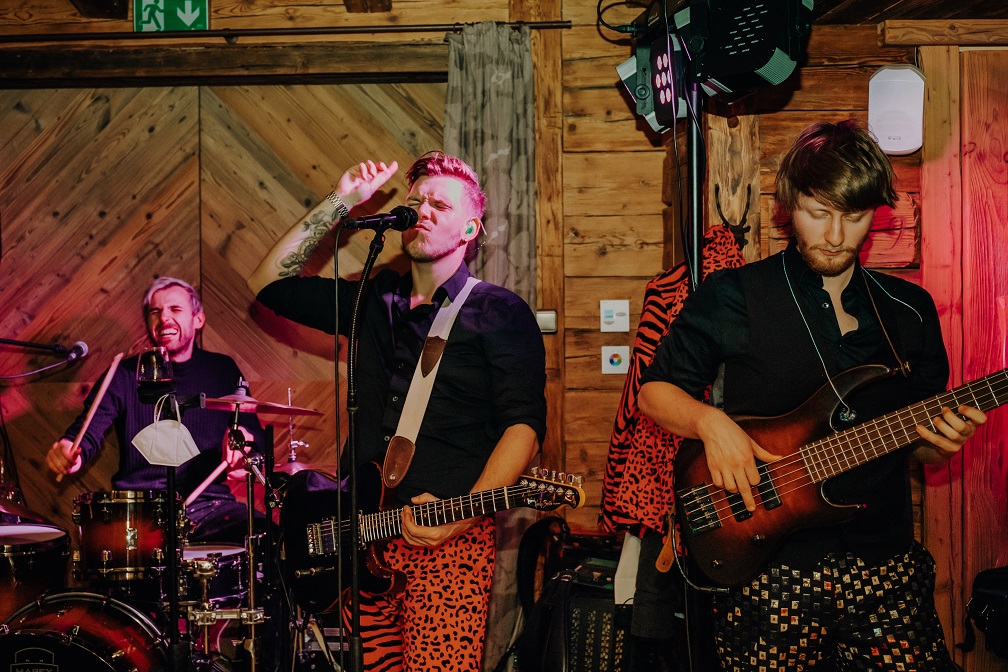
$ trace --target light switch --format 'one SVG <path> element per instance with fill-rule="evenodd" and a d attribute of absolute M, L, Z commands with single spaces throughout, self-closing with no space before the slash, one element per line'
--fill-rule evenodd
<path fill-rule="evenodd" d="M 629 300 L 600 300 L 600 332 L 629 332 Z"/>

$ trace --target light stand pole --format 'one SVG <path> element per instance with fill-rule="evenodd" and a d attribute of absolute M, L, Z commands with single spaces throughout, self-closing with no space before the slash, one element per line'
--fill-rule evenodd
<path fill-rule="evenodd" d="M 704 226 L 703 210 L 704 181 L 706 166 L 704 151 L 703 131 L 701 126 L 704 98 L 700 83 L 690 82 L 686 90 L 689 122 L 688 127 L 688 220 L 686 229 L 684 253 L 689 271 L 690 291 L 695 290 L 702 280 L 702 246 Z"/>

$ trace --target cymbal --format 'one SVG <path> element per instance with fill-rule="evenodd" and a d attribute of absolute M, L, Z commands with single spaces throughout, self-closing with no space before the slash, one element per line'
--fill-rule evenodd
<path fill-rule="evenodd" d="M 237 393 L 217 398 L 206 398 L 203 407 L 210 410 L 229 411 L 233 413 L 236 409 L 240 412 L 286 415 L 322 415 L 321 411 L 300 407 L 259 401 L 246 394 Z"/>
<path fill-rule="evenodd" d="M 16 524 L 30 522 L 52 524 L 52 522 L 44 516 L 21 505 L 16 502 L 6 499 L 0 498 L 0 523 L 7 524 Z"/>
<path fill-rule="evenodd" d="M 306 462 L 298 461 L 277 461 L 274 466 L 274 473 L 282 473 L 288 475 L 292 475 L 300 471 L 307 469 L 314 469 L 316 468 Z"/>

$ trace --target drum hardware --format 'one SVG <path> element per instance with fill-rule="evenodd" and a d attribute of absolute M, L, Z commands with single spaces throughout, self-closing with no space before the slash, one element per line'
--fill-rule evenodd
<path fill-rule="evenodd" d="M 203 398 L 201 407 L 212 410 L 261 414 L 306 415 L 318 416 L 323 414 L 317 410 L 306 408 L 259 401 L 249 395 L 247 385 L 244 380 L 240 380 L 239 385 L 233 394 L 217 398 Z"/>

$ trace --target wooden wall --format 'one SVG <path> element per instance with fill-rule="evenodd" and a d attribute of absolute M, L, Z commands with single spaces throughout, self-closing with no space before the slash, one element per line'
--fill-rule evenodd
<path fill-rule="evenodd" d="M 633 344 L 647 282 L 663 269 L 662 173 L 667 149 L 642 119 L 638 119 L 614 68 L 632 54 L 629 41 L 621 34 L 598 27 L 594 2 L 565 2 L 564 15 L 574 26 L 562 34 L 563 80 L 563 192 L 564 382 L 564 438 L 567 471 L 584 474 L 591 507 L 567 516 L 572 523 L 590 529 L 595 528 L 609 440 L 624 381 L 623 375 L 602 375 L 601 347 Z M 600 333 L 599 299 L 629 299 L 631 332 L 627 333 Z M 612 24 L 630 22 L 642 8 L 617 6 L 605 15 Z"/>
<path fill-rule="evenodd" d="M 43 464 L 44 453 L 81 410 L 83 398 L 117 352 L 147 348 L 140 309 L 143 292 L 155 276 L 168 275 L 186 279 L 201 291 L 208 320 L 201 341 L 207 349 L 229 353 L 236 359 L 258 400 L 291 403 L 323 411 L 324 417 L 293 420 L 293 439 L 310 444 L 298 450 L 301 462 L 331 470 L 336 462 L 336 435 L 345 436 L 345 413 L 334 380 L 343 378 L 344 355 L 337 359 L 331 338 L 280 320 L 254 303 L 244 281 L 274 241 L 330 190 L 346 166 L 368 155 L 401 162 L 440 144 L 444 84 L 346 85 L 121 88 L 0 91 L 0 127 L 5 130 L 2 161 L 0 293 L 3 333 L 20 340 L 88 343 L 90 355 L 79 364 L 5 387 L 0 397 L 21 481 L 30 506 L 70 528 L 71 499 L 80 491 L 104 490 L 117 467 L 115 440 L 87 470 L 56 485 Z M 341 275 L 358 274 L 371 238 L 364 232 L 345 236 L 337 247 Z M 3 374 L 17 373 L 55 360 L 3 348 Z M 286 460 L 291 436 L 288 416 L 262 417 L 275 425 L 277 465 Z M 391 233 L 379 264 L 403 265 L 396 234 Z M 314 263 L 317 272 L 333 274 L 334 241 L 330 240 Z M 403 186 L 392 182 L 382 202 Z M 366 133 L 354 119 L 370 120 Z"/>
<path fill-rule="evenodd" d="M 175 274 L 198 283 L 208 308 L 204 346 L 232 353 L 248 373 L 257 397 L 282 403 L 293 387 L 295 404 L 324 409 L 325 419 L 296 421 L 295 437 L 313 444 L 302 456 L 322 463 L 335 447 L 339 402 L 333 381 L 340 366 L 329 345 L 257 311 L 243 281 L 275 236 L 328 191 L 348 162 L 379 155 L 403 160 L 439 143 L 446 52 L 442 32 L 370 33 L 368 27 L 504 20 L 570 20 L 570 29 L 533 31 L 536 87 L 539 278 L 539 308 L 558 311 L 559 333 L 546 336 L 550 425 L 543 463 L 584 475 L 591 505 L 567 515 L 575 527 L 594 529 L 605 455 L 624 378 L 601 374 L 600 347 L 632 344 L 634 334 L 599 333 L 599 299 L 627 299 L 636 326 L 646 282 L 681 255 L 671 235 L 677 203 L 669 176 L 681 161 L 670 133 L 655 137 L 633 114 L 614 67 L 632 54 L 627 38 L 599 26 L 592 0 L 478 0 L 470 2 L 395 0 L 390 13 L 348 14 L 339 0 L 305 2 L 213 0 L 210 29 L 315 29 L 306 35 L 121 41 L 87 36 L 131 33 L 132 22 L 82 18 L 67 0 L 17 0 L 0 8 L 0 115 L 0 336 L 52 342 L 88 341 L 93 354 L 79 365 L 46 377 L 0 387 L 0 399 L 31 505 L 67 524 L 72 494 L 104 488 L 115 463 L 109 450 L 89 472 L 56 486 L 40 462 L 48 446 L 80 409 L 84 393 L 116 351 L 142 347 L 137 295 L 154 274 Z M 745 186 L 750 186 L 748 259 L 759 258 L 777 249 L 787 234 L 772 227 L 772 181 L 779 155 L 802 127 L 818 119 L 866 118 L 867 78 L 880 64 L 913 62 L 915 41 L 880 47 L 874 27 L 830 26 L 813 30 L 808 63 L 793 80 L 707 118 L 709 193 L 719 184 L 722 213 L 735 224 L 746 209 Z M 984 302 L 964 303 L 961 276 L 951 276 L 965 243 L 950 239 L 948 250 L 928 248 L 928 237 L 942 230 L 941 221 L 925 219 L 925 240 L 909 222 L 914 204 L 925 210 L 959 170 L 957 134 L 936 173 L 918 154 L 896 160 L 905 206 L 900 225 L 880 220 L 874 263 L 938 290 L 963 374 L 963 305 L 979 315 Z M 979 551 L 969 538 L 984 535 L 980 524 L 951 529 L 927 508 L 944 496 L 946 522 L 964 516 L 971 487 L 990 492 L 1001 475 L 997 434 L 984 439 L 983 459 L 968 465 L 969 488 L 955 485 L 956 476 L 928 475 L 921 529 L 944 567 L 966 548 L 973 560 L 942 576 L 943 621 L 956 641 L 971 572 L 1005 549 L 995 538 Z M 946 125 L 956 125 L 960 91 L 929 80 L 929 100 L 944 95 Z M 362 256 L 359 235 L 339 246 L 340 270 L 348 273 Z M 0 350 L 0 374 L 48 361 Z M 617 4 L 605 14 L 609 24 L 628 23 L 642 8 Z M 996 304 L 1004 293 L 984 275 L 965 275 Z M 81 33 L 77 40 L 27 43 L 12 40 L 49 33 Z M 944 57 L 943 81 L 959 77 L 958 51 Z M 980 230 L 973 239 L 986 259 L 999 241 Z M 980 190 L 996 191 L 997 180 L 975 171 L 969 174 Z M 996 668 L 980 654 L 972 654 L 969 671 Z M 278 459 L 285 456 L 286 419 L 282 419 L 276 446 Z M 359 28 L 363 33 L 333 35 L 332 28 Z M 991 67 L 976 57 L 976 72 Z M 707 222 L 722 221 L 709 209 Z"/>

